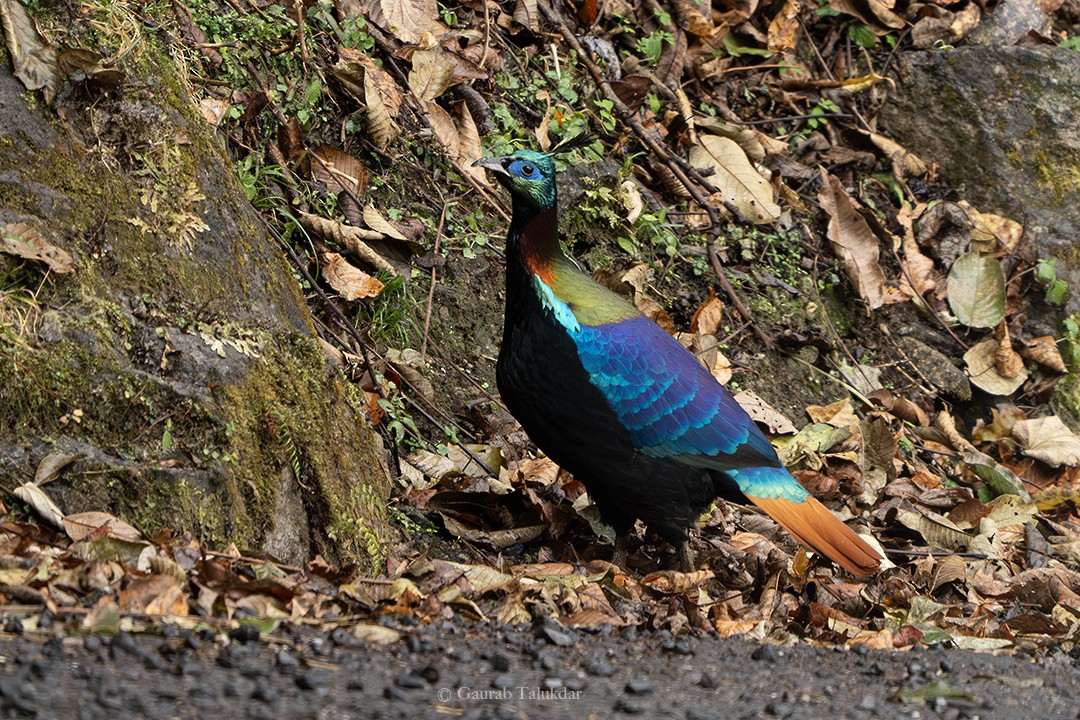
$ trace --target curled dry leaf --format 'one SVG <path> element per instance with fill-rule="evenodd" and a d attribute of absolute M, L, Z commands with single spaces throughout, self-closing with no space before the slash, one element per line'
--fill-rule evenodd
<path fill-rule="evenodd" d="M 45 240 L 39 232 L 25 223 L 8 223 L 0 225 L 0 252 L 25 259 L 44 263 L 51 271 L 60 274 L 75 274 L 75 269 L 71 255 L 61 248 Z"/>
<path fill-rule="evenodd" d="M 1021 356 L 1059 373 L 1066 373 L 1067 369 L 1056 342 L 1052 336 L 1043 336 L 1029 341 L 1020 351 Z"/>
<path fill-rule="evenodd" d="M 994 351 L 994 367 L 998 374 L 1005 378 L 1010 379 L 1015 378 L 1025 370 L 1023 359 L 1013 349 L 1011 343 L 1002 341 Z"/>
<path fill-rule="evenodd" d="M 865 134 L 871 141 L 878 148 L 886 155 L 896 168 L 901 169 L 904 177 L 917 177 L 926 174 L 928 168 L 925 162 L 913 153 L 891 139 L 877 133 L 867 132 Z"/>
<path fill-rule="evenodd" d="M 297 216 L 300 223 L 304 228 L 338 244 L 363 261 L 376 269 L 394 275 L 398 274 L 392 265 L 368 246 L 365 241 L 384 239 L 382 233 L 367 229 L 358 228 L 312 214 L 300 212 Z"/>
<path fill-rule="evenodd" d="M 322 265 L 321 274 L 328 284 L 345 299 L 350 301 L 377 296 L 382 290 L 384 286 L 381 281 L 353 266 L 338 253 L 326 252 L 321 254 Z"/>
<path fill-rule="evenodd" d="M 710 288 L 708 297 L 696 311 L 692 317 L 690 326 L 692 332 L 704 334 L 716 334 L 723 322 L 723 303 Z"/>
<path fill-rule="evenodd" d="M 19 499 L 31 506 L 40 517 L 51 525 L 59 529 L 64 529 L 64 514 L 47 493 L 33 482 L 28 482 L 14 489 L 13 494 Z"/>
<path fill-rule="evenodd" d="M 1023 227 L 1020 223 L 1008 218 L 988 213 L 982 213 L 972 208 L 965 202 L 960 202 L 962 206 L 969 209 L 969 215 L 973 224 L 971 231 L 971 238 L 972 248 L 981 252 L 998 254 L 1012 252 L 1019 244 L 1023 234 Z"/>
<path fill-rule="evenodd" d="M 1007 377 L 998 371 L 996 364 L 997 352 L 1001 346 L 996 339 L 988 338 L 969 349 L 964 356 L 968 374 L 972 383 L 986 392 L 995 395 L 1009 395 L 1016 391 L 1027 380 L 1027 374 L 1019 371 L 1014 377 Z M 1023 369 L 1022 361 L 1019 366 Z"/>
<path fill-rule="evenodd" d="M 880 35 L 888 34 L 891 29 L 903 28 L 906 22 L 892 11 L 895 6 L 895 0 L 832 0 L 829 5 L 836 11 L 856 17 L 871 26 L 875 34 Z"/>
<path fill-rule="evenodd" d="M 1026 455 L 1036 458 L 1055 468 L 1065 466 L 1076 467 L 1080 466 L 1080 439 L 1057 415 L 1048 417 L 1017 421 L 1013 427 L 1013 436 L 1020 444 Z"/>
<path fill-rule="evenodd" d="M 843 264 L 847 275 L 854 285 L 860 297 L 866 300 L 871 310 L 884 305 L 884 274 L 879 264 L 880 246 L 878 239 L 866 221 L 856 210 L 850 197 L 842 186 L 840 180 L 821 170 L 823 182 L 817 199 L 830 218 L 827 233 L 831 246 Z"/>
<path fill-rule="evenodd" d="M 771 184 L 755 167 L 748 156 L 735 140 L 725 137 L 707 135 L 700 137 L 700 142 L 691 149 L 688 160 L 695 168 L 712 171 L 709 181 L 719 189 L 722 202 L 731 204 L 743 219 L 760 224 L 773 222 L 779 217 L 781 210 L 774 200 L 774 192 Z"/>

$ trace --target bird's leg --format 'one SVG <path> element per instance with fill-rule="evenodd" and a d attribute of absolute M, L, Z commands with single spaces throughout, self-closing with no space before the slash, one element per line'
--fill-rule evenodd
<path fill-rule="evenodd" d="M 695 567 L 693 554 L 690 549 L 688 540 L 679 544 L 677 552 L 681 571 L 687 573 L 694 571 Z"/>
<path fill-rule="evenodd" d="M 615 547 L 611 561 L 612 564 L 624 569 L 628 555 L 628 533 L 618 533 L 615 542 Z"/>

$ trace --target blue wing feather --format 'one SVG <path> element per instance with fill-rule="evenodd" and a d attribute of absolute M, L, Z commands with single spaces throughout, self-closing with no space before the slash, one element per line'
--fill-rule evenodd
<path fill-rule="evenodd" d="M 650 456 L 676 459 L 695 465 L 723 470 L 751 467 L 782 467 L 771 445 L 734 399 L 686 349 L 649 319 L 640 316 L 614 323 L 592 326 L 582 324 L 570 331 L 578 350 L 580 358 L 594 385 L 604 394 L 640 452 Z"/>

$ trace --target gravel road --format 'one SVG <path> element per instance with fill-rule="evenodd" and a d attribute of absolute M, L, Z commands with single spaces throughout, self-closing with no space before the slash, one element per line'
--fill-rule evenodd
<path fill-rule="evenodd" d="M 286 627 L 261 640 L 254 629 L 237 631 L 224 643 L 214 636 L 179 630 L 165 635 L 129 634 L 44 639 L 7 632 L 0 639 L 0 706 L 3 716 L 90 720 L 109 718 L 222 718 L 343 720 L 353 718 L 643 718 L 718 719 L 960 718 L 1075 719 L 1080 717 L 1080 659 L 1057 651 L 1035 658 L 1026 655 L 996 656 L 956 650 L 848 651 L 809 646 L 755 645 L 746 641 L 627 632 L 582 633 L 546 622 L 520 627 L 445 622 L 432 626 L 396 626 L 403 638 L 386 648 L 364 644 L 342 629 L 329 633 Z"/>

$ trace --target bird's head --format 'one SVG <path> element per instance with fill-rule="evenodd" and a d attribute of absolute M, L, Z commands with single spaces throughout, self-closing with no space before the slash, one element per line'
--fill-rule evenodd
<path fill-rule="evenodd" d="M 556 203 L 555 165 L 548 154 L 531 150 L 519 150 L 508 156 L 481 159 L 473 164 L 491 171 L 497 181 L 511 193 L 515 215 L 531 215 L 551 209 Z"/>

